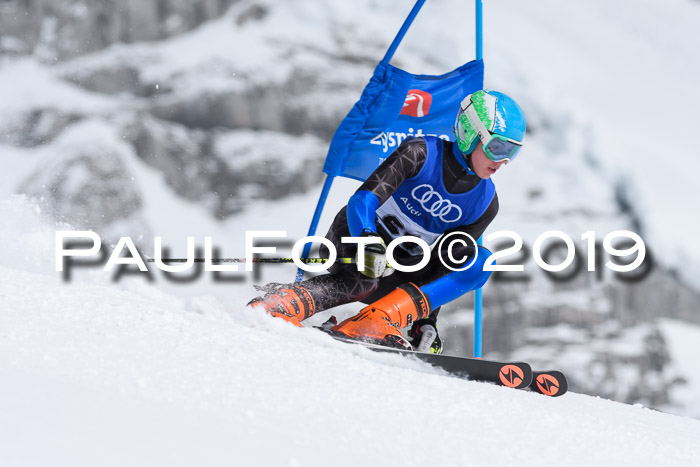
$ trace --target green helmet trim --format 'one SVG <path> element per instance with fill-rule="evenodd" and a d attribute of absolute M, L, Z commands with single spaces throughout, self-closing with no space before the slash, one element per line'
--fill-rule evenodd
<path fill-rule="evenodd" d="M 488 131 L 492 131 L 494 126 L 496 107 L 496 97 L 482 90 L 479 90 L 468 96 L 462 101 L 460 111 L 458 115 L 455 127 L 456 141 L 461 152 L 465 154 L 469 153 L 472 148 L 473 143 L 477 140 L 478 134 L 476 130 L 470 123 L 465 113 L 465 109 L 470 105 L 473 105 L 480 120 Z"/>
<path fill-rule="evenodd" d="M 462 102 L 455 127 L 455 133 L 459 150 L 465 154 L 469 153 L 473 143 L 479 136 L 475 129 L 470 123 L 464 111 L 470 104 L 474 106 L 474 109 L 487 130 L 492 131 L 494 124 L 494 119 L 496 111 L 496 97 L 482 90 L 466 96 Z"/>

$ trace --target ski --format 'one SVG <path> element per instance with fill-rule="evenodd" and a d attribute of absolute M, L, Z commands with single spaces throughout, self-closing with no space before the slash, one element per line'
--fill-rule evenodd
<path fill-rule="evenodd" d="M 351 344 L 358 344 L 377 352 L 397 353 L 410 358 L 414 358 L 445 371 L 454 376 L 470 380 L 489 382 L 516 389 L 524 389 L 529 387 L 532 382 L 533 372 L 529 364 L 522 362 L 503 362 L 440 354 L 424 353 L 384 346 L 336 335 L 321 328 L 318 328 L 337 340 Z"/>
<path fill-rule="evenodd" d="M 537 371 L 533 373 L 533 377 L 530 385 L 530 389 L 541 394 L 553 397 L 558 397 L 564 394 L 568 391 L 568 383 L 566 377 L 561 371 L 553 370 L 547 371 Z"/>

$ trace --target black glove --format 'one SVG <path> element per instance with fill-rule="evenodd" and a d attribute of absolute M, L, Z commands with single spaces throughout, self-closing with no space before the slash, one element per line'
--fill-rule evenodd
<path fill-rule="evenodd" d="M 442 341 L 439 336 L 436 325 L 436 317 L 432 314 L 428 317 L 414 322 L 408 334 L 413 348 L 417 351 L 440 354 L 443 350 Z"/>

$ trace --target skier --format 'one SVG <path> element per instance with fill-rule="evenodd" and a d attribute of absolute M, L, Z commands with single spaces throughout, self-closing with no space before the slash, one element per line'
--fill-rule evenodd
<path fill-rule="evenodd" d="M 338 324 L 331 318 L 327 324 L 331 332 L 337 335 L 395 347 L 442 353 L 442 342 L 437 331 L 437 317 L 441 306 L 485 284 L 491 273 L 482 268 L 490 253 L 487 249 L 462 241 L 449 253 L 436 247 L 441 237 L 457 232 L 457 236 L 467 233 L 474 239 L 479 238 L 497 214 L 499 206 L 494 184 L 489 177 L 515 158 L 521 148 L 526 126 L 525 116 L 516 102 L 504 93 L 488 90 L 480 90 L 463 98 L 455 123 L 455 144 L 430 135 L 406 140 L 367 178 L 336 216 L 326 236 L 336 247 L 339 257 L 356 257 L 364 253 L 364 269 L 358 271 L 358 265 L 335 262 L 326 274 L 293 284 L 270 284 L 261 288 L 268 293 L 251 301 L 249 305 L 262 308 L 270 314 L 301 326 L 301 321 L 322 310 L 357 301 L 369 304 L 356 315 Z M 415 272 L 399 272 L 386 263 L 386 245 L 394 239 L 406 235 L 419 237 L 433 246 L 428 265 Z M 419 264 L 424 252 L 417 244 L 405 242 L 394 250 L 394 259 L 404 266 Z M 360 245 L 340 242 L 342 237 L 359 237 L 371 243 Z M 401 329 L 409 327 L 409 342 L 402 336 Z"/>

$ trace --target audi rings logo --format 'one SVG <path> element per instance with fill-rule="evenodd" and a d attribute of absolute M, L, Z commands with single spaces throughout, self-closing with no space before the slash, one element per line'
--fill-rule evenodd
<path fill-rule="evenodd" d="M 462 216 L 462 211 L 460 207 L 454 204 L 449 200 L 443 198 L 430 184 L 423 184 L 414 188 L 411 193 L 413 198 L 420 203 L 421 207 L 428 213 L 446 223 L 452 223 L 458 221 Z"/>

